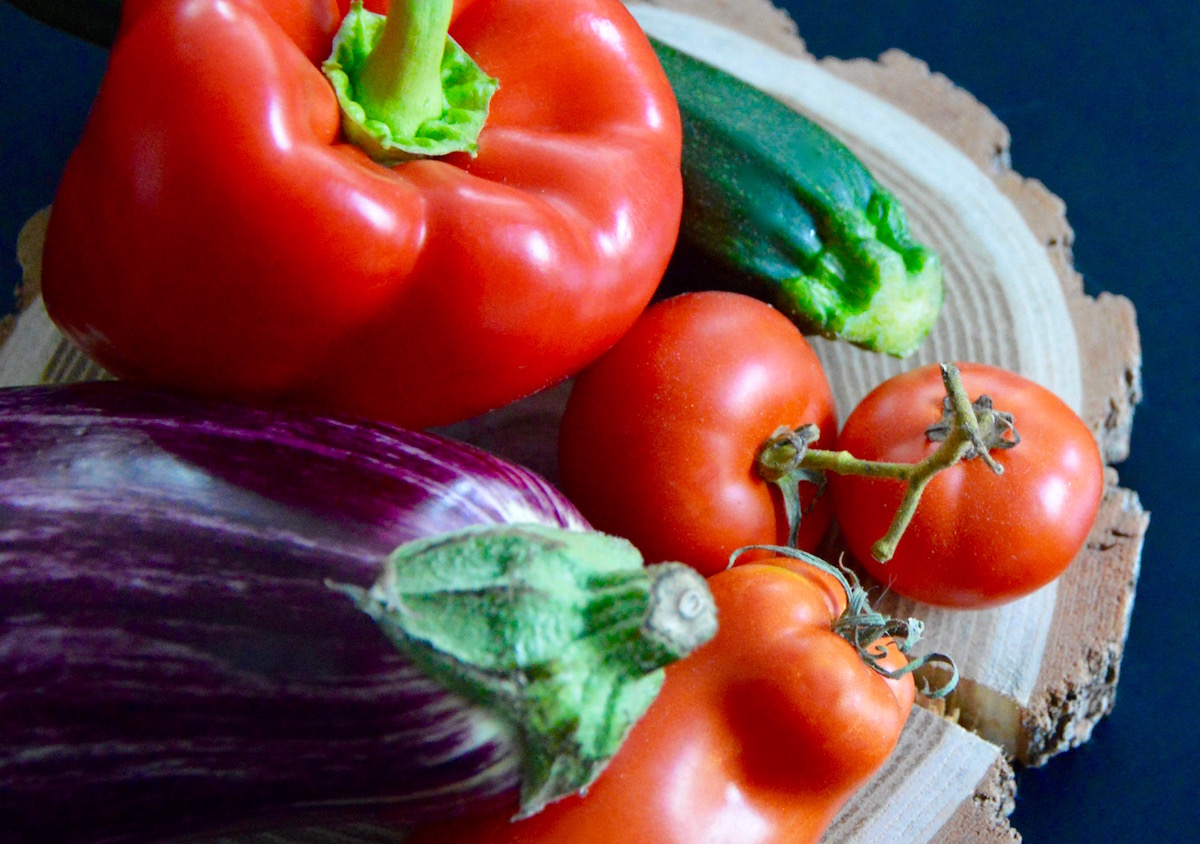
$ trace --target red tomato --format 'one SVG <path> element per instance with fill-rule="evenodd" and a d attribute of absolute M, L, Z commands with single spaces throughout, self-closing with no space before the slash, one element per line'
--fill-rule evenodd
<path fill-rule="evenodd" d="M 560 431 L 560 469 L 563 488 L 597 529 L 629 538 L 650 562 L 678 559 L 708 575 L 724 569 L 732 552 L 743 545 L 787 542 L 787 524 L 780 493 L 755 473 L 757 448 L 780 427 L 816 423 L 823 435 L 816 447 L 828 447 L 837 434 L 833 396 L 820 363 L 798 329 L 779 312 L 759 301 L 741 294 L 709 291 L 679 295 L 650 307 L 618 344 L 579 376 L 568 401 Z M 811 550 L 826 532 L 832 514 L 823 497 L 802 521 L 798 546 Z M 816 489 L 811 486 L 802 502 L 808 506 Z"/>
<path fill-rule="evenodd" d="M 1081 549 L 1096 517 L 1103 490 L 1103 462 L 1093 436 L 1081 419 L 1054 394 L 1021 376 L 999 368 L 977 364 L 960 364 L 963 382 L 972 402 L 982 393 L 992 397 L 996 410 L 1012 412 L 1021 441 L 1015 448 L 990 452 L 1005 471 L 998 476 L 980 459 L 967 460 L 939 473 L 928 485 L 891 561 L 879 564 L 870 553 L 871 545 L 885 534 L 905 489 L 900 481 L 830 474 L 829 483 L 837 520 L 849 550 L 874 577 L 899 594 L 928 603 L 958 608 L 979 608 L 1001 604 L 1034 591 L 1059 576 Z M 939 367 L 933 364 L 890 379 L 866 396 L 847 419 L 836 446 L 862 459 L 915 464 L 937 448 L 924 431 L 941 418 L 945 391 Z"/>

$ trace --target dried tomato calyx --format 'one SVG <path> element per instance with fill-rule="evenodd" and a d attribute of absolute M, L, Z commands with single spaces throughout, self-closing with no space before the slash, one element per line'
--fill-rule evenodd
<path fill-rule="evenodd" d="M 924 435 L 932 442 L 946 442 L 955 428 L 963 428 L 971 446 L 964 450 L 960 459 L 966 460 L 982 457 L 997 474 L 1003 473 L 1003 468 L 990 457 L 990 451 L 997 449 L 1011 449 L 1020 443 L 1020 436 L 1015 426 L 1015 419 L 1012 413 L 995 410 L 992 398 L 984 393 L 969 405 L 970 416 L 964 419 L 964 409 L 957 407 L 953 395 L 947 395 L 943 402 L 943 414 L 940 420 L 927 428 Z"/>
<path fill-rule="evenodd" d="M 371 587 L 329 583 L 372 618 L 395 647 L 430 678 L 483 708 L 494 722 L 490 727 L 512 732 L 523 744 L 520 816 L 532 815 L 552 801 L 583 790 L 594 781 L 656 697 L 665 679 L 664 668 L 712 639 L 718 626 L 716 605 L 703 575 L 679 562 L 647 565 L 631 542 L 603 534 L 534 524 L 476 525 L 411 541 L 392 551 Z"/>
<path fill-rule="evenodd" d="M 926 436 L 940 446 L 919 463 L 897 463 L 859 459 L 848 452 L 813 449 L 809 447 L 820 434 L 814 425 L 801 426 L 794 431 L 779 429 L 759 448 L 755 467 L 764 479 L 779 486 L 784 495 L 785 511 L 789 521 L 789 545 L 795 547 L 801 511 L 788 499 L 793 495 L 800 500 L 796 485 L 803 480 L 818 483 L 823 491 L 825 472 L 894 479 L 905 483 L 906 490 L 887 533 L 872 546 L 872 555 L 882 563 L 891 558 L 900 539 L 911 520 L 925 488 L 937 473 L 965 459 L 981 458 L 997 474 L 1003 474 L 1003 467 L 989 454 L 992 449 L 1011 449 L 1020 443 L 1013 415 L 995 410 L 990 397 L 982 396 L 973 403 L 967 397 L 958 368 L 952 363 L 943 363 L 940 368 L 947 393 L 942 418 L 926 430 Z"/>
<path fill-rule="evenodd" d="M 765 480 L 778 488 L 782 496 L 789 529 L 787 545 L 794 548 L 798 541 L 800 523 L 805 511 L 801 504 L 800 483 L 811 483 L 817 486 L 816 496 L 823 494 L 825 486 L 824 472 L 804 467 L 802 463 L 810 445 L 819 439 L 820 431 L 816 425 L 808 424 L 796 429 L 779 428 L 759 449 L 755 462 L 756 472 Z"/>
<path fill-rule="evenodd" d="M 930 698 L 945 698 L 957 685 L 960 674 L 951 656 L 935 652 L 911 658 L 910 651 L 920 640 L 924 632 L 924 622 L 915 618 L 901 619 L 888 616 L 872 607 L 869 594 L 853 570 L 843 565 L 835 566 L 815 555 L 792 547 L 768 545 L 751 545 L 737 550 L 730 557 L 730 567 L 745 551 L 758 550 L 801 561 L 834 578 L 845 592 L 847 600 L 845 609 L 831 624 L 831 631 L 852 645 L 861 660 L 875 672 L 890 679 L 896 679 L 934 663 L 942 663 L 948 670 L 948 677 L 936 688 L 923 681 L 921 693 Z M 889 644 L 893 645 L 907 660 L 903 666 L 891 669 L 882 663 L 889 653 Z"/>

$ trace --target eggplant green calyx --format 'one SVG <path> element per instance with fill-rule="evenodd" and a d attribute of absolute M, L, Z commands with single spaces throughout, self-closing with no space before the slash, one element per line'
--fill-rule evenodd
<path fill-rule="evenodd" d="M 334 38 L 332 53 L 321 68 L 333 87 L 341 109 L 343 134 L 379 163 L 396 164 L 416 158 L 440 156 L 455 152 L 476 153 L 478 136 L 486 120 L 491 98 L 499 85 L 448 34 L 453 5 L 452 0 L 395 0 L 386 17 L 363 9 L 361 0 L 355 0 Z"/>
<path fill-rule="evenodd" d="M 533 814 L 552 801 L 583 790 L 594 781 L 656 697 L 664 679 L 664 666 L 681 658 L 716 634 L 716 606 L 703 576 L 677 562 L 645 567 L 638 551 L 625 539 L 529 524 L 473 528 L 406 544 L 390 555 L 382 575 L 369 590 L 340 586 L 377 622 L 392 642 L 445 687 L 466 697 L 511 727 L 523 745 L 520 818 Z"/>

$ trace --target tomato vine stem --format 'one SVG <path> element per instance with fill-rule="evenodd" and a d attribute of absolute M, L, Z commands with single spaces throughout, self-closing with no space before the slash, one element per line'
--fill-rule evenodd
<path fill-rule="evenodd" d="M 809 424 L 795 429 L 779 428 L 760 448 L 756 463 L 760 476 L 782 489 L 789 524 L 789 545 L 794 547 L 800 518 L 798 484 L 804 481 L 823 483 L 827 472 L 893 479 L 907 484 L 905 493 L 886 534 L 872 545 L 872 555 L 880 562 L 888 562 L 912 519 L 926 486 L 939 472 L 967 459 L 981 458 L 996 474 L 1003 474 L 1003 467 L 990 454 L 991 450 L 1013 448 L 1020 440 L 1012 415 L 995 409 L 990 398 L 985 395 L 972 402 L 966 392 L 958 367 L 951 363 L 942 363 L 941 371 L 946 393 L 942 419 L 927 429 L 926 435 L 939 446 L 918 463 L 897 463 L 859 459 L 848 452 L 808 448 L 820 436 L 817 426 Z"/>
<path fill-rule="evenodd" d="M 847 604 L 840 616 L 832 621 L 831 630 L 853 646 L 860 659 L 875 672 L 889 679 L 896 679 L 934 662 L 943 663 L 949 670 L 949 676 L 941 686 L 934 688 L 923 680 L 921 693 L 930 698 L 943 698 L 949 695 L 957 685 L 959 678 L 957 666 L 950 656 L 936 652 L 910 658 L 910 651 L 920 640 L 924 632 L 924 622 L 916 618 L 900 619 L 885 615 L 873 607 L 868 593 L 852 570 L 843 565 L 836 566 L 810 553 L 791 547 L 768 545 L 750 545 L 737 550 L 730 556 L 730 566 L 734 565 L 741 554 L 753 550 L 770 552 L 780 556 L 801 561 L 834 578 L 845 592 Z M 888 653 L 887 639 L 907 660 L 905 665 L 891 670 L 881 663 Z"/>

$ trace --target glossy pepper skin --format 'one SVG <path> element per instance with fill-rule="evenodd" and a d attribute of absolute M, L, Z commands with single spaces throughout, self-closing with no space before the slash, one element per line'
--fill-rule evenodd
<path fill-rule="evenodd" d="M 462 153 L 385 167 L 342 139 L 335 96 L 320 69 L 349 0 L 126 0 L 120 32 L 81 142 L 66 166 L 52 214 L 44 262 L 44 298 L 53 320 L 97 361 L 119 376 L 223 396 L 272 399 L 422 427 L 464 418 L 547 386 L 582 367 L 618 338 L 650 299 L 673 249 L 681 212 L 680 121 L 673 94 L 649 43 L 619 0 L 459 0 L 449 33 L 499 84 L 474 159 Z"/>
<path fill-rule="evenodd" d="M 818 840 L 844 802 L 879 768 L 894 748 L 916 695 L 911 674 L 892 681 L 866 666 L 851 645 L 831 630 L 831 623 L 845 608 L 845 595 L 831 577 L 792 560 L 739 565 L 708 579 L 718 610 L 719 628 L 716 638 L 667 670 L 667 683 L 608 768 L 583 797 L 568 797 L 526 820 L 511 822 L 512 811 L 482 819 L 430 826 L 417 831 L 407 844 L 610 844 L 621 841 L 667 844 L 802 844 Z M 905 662 L 893 646 L 882 664 L 892 670 Z"/>

